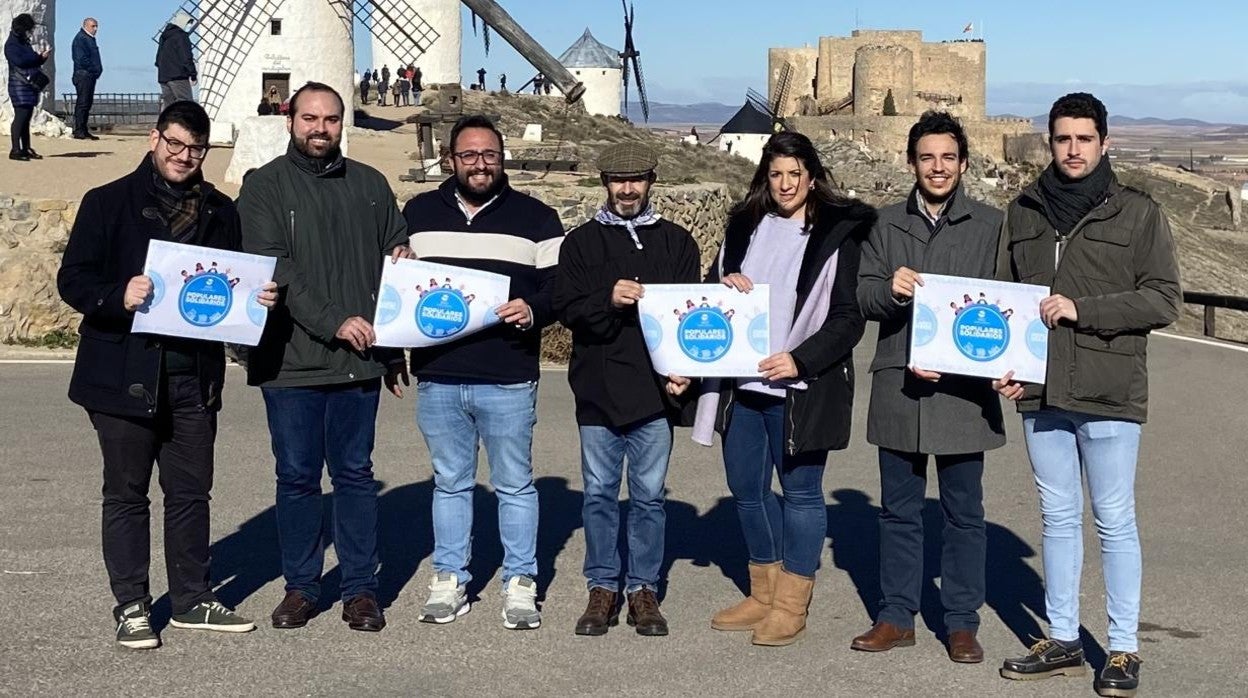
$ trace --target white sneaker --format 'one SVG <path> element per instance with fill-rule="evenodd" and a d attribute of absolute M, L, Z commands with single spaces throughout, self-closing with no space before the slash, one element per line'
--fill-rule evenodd
<path fill-rule="evenodd" d="M 448 572 L 437 572 L 429 586 L 430 595 L 426 604 L 422 607 L 419 618 L 421 622 L 441 624 L 452 622 L 459 616 L 468 613 L 470 609 L 470 605 L 467 599 L 465 586 L 459 583 L 457 574 Z"/>
<path fill-rule="evenodd" d="M 504 627 L 508 629 L 537 629 L 541 623 L 540 613 L 537 609 L 535 603 L 537 592 L 535 581 L 526 576 L 515 576 L 508 580 L 502 591 L 504 602 L 502 613 Z"/>

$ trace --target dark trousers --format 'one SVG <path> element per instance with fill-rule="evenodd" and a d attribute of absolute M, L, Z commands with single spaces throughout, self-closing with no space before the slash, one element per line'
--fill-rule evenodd
<path fill-rule="evenodd" d="M 35 107 L 15 107 L 13 121 L 11 127 L 11 151 L 20 153 L 31 148 L 31 137 L 30 128 Z"/>
<path fill-rule="evenodd" d="M 154 419 L 123 417 L 97 412 L 88 412 L 100 443 L 104 462 L 103 475 L 102 539 L 104 561 L 118 609 L 136 601 L 151 602 L 148 576 L 150 557 L 150 519 L 148 490 L 154 462 L 159 465 L 158 480 L 164 496 L 164 542 L 169 591 L 174 614 L 185 612 L 198 603 L 213 600 L 209 572 L 209 500 L 213 477 L 214 445 L 217 427 L 216 413 L 204 410 L 198 380 L 195 376 L 170 376 L 161 387 L 157 415 Z"/>
<path fill-rule="evenodd" d="M 947 630 L 976 630 L 979 625 L 978 610 L 984 602 L 986 543 L 982 488 L 983 452 L 967 454 L 935 456 L 943 522 L 940 579 L 940 592 Z M 923 513 L 927 475 L 928 454 L 908 453 L 881 448 L 879 452 L 882 508 L 880 515 L 880 581 L 883 598 L 878 620 L 892 623 L 903 628 L 913 628 L 915 615 L 919 610 L 923 579 L 924 545 Z"/>
<path fill-rule="evenodd" d="M 78 136 L 84 136 L 88 134 L 88 124 L 89 114 L 94 102 L 96 79 L 85 72 L 75 71 L 73 75 L 73 82 L 76 92 L 73 127 L 73 135 Z"/>
<path fill-rule="evenodd" d="M 344 602 L 365 593 L 376 594 L 378 505 L 377 496 L 379 486 L 373 475 L 371 458 L 380 390 L 380 379 L 367 382 L 308 388 L 264 388 L 263 392 L 276 464 L 276 510 L 283 571 L 287 591 L 299 591 L 312 599 L 319 598 L 323 563 L 321 481 L 323 467 L 327 466 L 333 488 L 332 536 L 342 574 L 341 595 Z"/>

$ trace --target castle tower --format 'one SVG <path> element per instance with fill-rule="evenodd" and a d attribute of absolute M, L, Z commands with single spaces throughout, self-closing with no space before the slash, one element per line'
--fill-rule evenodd
<path fill-rule="evenodd" d="M 622 78 L 621 59 L 618 51 L 603 44 L 595 39 L 587 27 L 582 36 L 558 59 L 586 88 L 583 100 L 587 113 L 594 115 L 619 116 L 622 98 Z"/>
<path fill-rule="evenodd" d="M 913 114 L 914 79 L 915 73 L 913 52 L 906 47 L 895 45 L 868 45 L 856 50 L 853 76 L 854 114 L 860 116 L 882 115 L 887 94 L 891 91 L 897 115 Z"/>
<path fill-rule="evenodd" d="M 460 0 L 402 0 L 438 33 L 438 37 L 421 57 L 415 63 L 421 70 L 422 83 L 426 86 L 433 84 L 462 84 L 462 9 Z M 371 66 L 357 66 L 362 70 L 368 68 L 380 70 L 388 65 L 393 75 L 402 62 L 386 44 L 373 36 L 371 40 L 372 62 Z"/>

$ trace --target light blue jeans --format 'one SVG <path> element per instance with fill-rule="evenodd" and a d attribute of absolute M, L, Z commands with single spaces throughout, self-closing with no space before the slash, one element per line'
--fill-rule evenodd
<path fill-rule="evenodd" d="M 661 417 L 622 428 L 591 426 L 579 426 L 584 484 L 583 518 L 586 543 L 586 554 L 583 569 L 588 588 L 600 587 L 614 592 L 620 589 L 621 559 L 618 547 L 619 517 L 618 499 L 627 457 L 629 500 L 627 527 L 628 565 L 625 592 L 631 593 L 644 587 L 657 592 L 665 548 L 665 481 L 672 444 L 672 428 L 666 418 Z"/>
<path fill-rule="evenodd" d="M 1106 589 L 1110 651 L 1138 652 L 1137 633 L 1140 607 L 1142 566 L 1135 511 L 1134 485 L 1141 424 L 1049 408 L 1023 416 L 1026 442 L 1039 494 L 1043 525 L 1043 557 L 1046 591 L 1046 606 L 1052 638 L 1064 641 L 1079 640 L 1079 593 L 1083 554 L 1082 520 L 1083 508 L 1082 475 L 1086 477 L 1101 548 L 1101 560 Z"/>
<path fill-rule="evenodd" d="M 534 485 L 531 454 L 533 428 L 536 421 L 537 382 L 513 384 L 457 384 L 419 381 L 416 411 L 417 423 L 430 453 L 434 472 L 432 511 L 434 538 L 433 564 L 435 571 L 456 573 L 462 585 L 472 578 L 467 569 L 471 556 L 473 505 L 479 442 L 484 444 L 490 468 L 490 482 L 497 496 L 499 535 L 504 550 L 503 582 L 520 575 L 532 578 L 537 575 L 536 542 L 539 515 L 538 494 Z"/>

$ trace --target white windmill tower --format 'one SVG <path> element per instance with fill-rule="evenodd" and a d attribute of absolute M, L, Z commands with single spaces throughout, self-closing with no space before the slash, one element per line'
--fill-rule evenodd
<path fill-rule="evenodd" d="M 404 0 L 185 0 L 177 13 L 187 13 L 197 21 L 190 31 L 199 69 L 198 99 L 214 122 L 214 137 L 256 113 L 257 105 L 270 86 L 276 86 L 283 99 L 306 82 L 313 80 L 327 84 L 339 92 L 350 105 L 354 87 L 354 20 L 359 19 L 404 62 L 413 62 L 439 38 L 437 32 Z M 346 109 L 345 125 L 353 125 L 353 111 Z"/>
<path fill-rule="evenodd" d="M 592 115 L 619 116 L 620 112 L 623 80 L 621 56 L 620 52 L 599 42 L 587 27 L 582 36 L 560 56 L 559 60 L 585 87 L 584 103 L 587 113 Z"/>
<path fill-rule="evenodd" d="M 407 5 L 414 14 L 424 19 L 439 38 L 426 48 L 415 63 L 421 70 L 423 85 L 461 83 L 462 9 L 460 0 L 402 0 L 402 4 Z M 395 23 L 388 18 L 385 8 L 374 6 L 371 22 L 380 25 L 380 31 L 375 31 L 372 40 L 372 60 L 371 67 L 379 70 L 388 65 L 393 76 L 399 66 L 408 66 L 411 62 L 397 55 L 394 47 L 403 47 L 406 42 L 404 37 L 387 37 L 386 27 L 393 29 Z"/>

